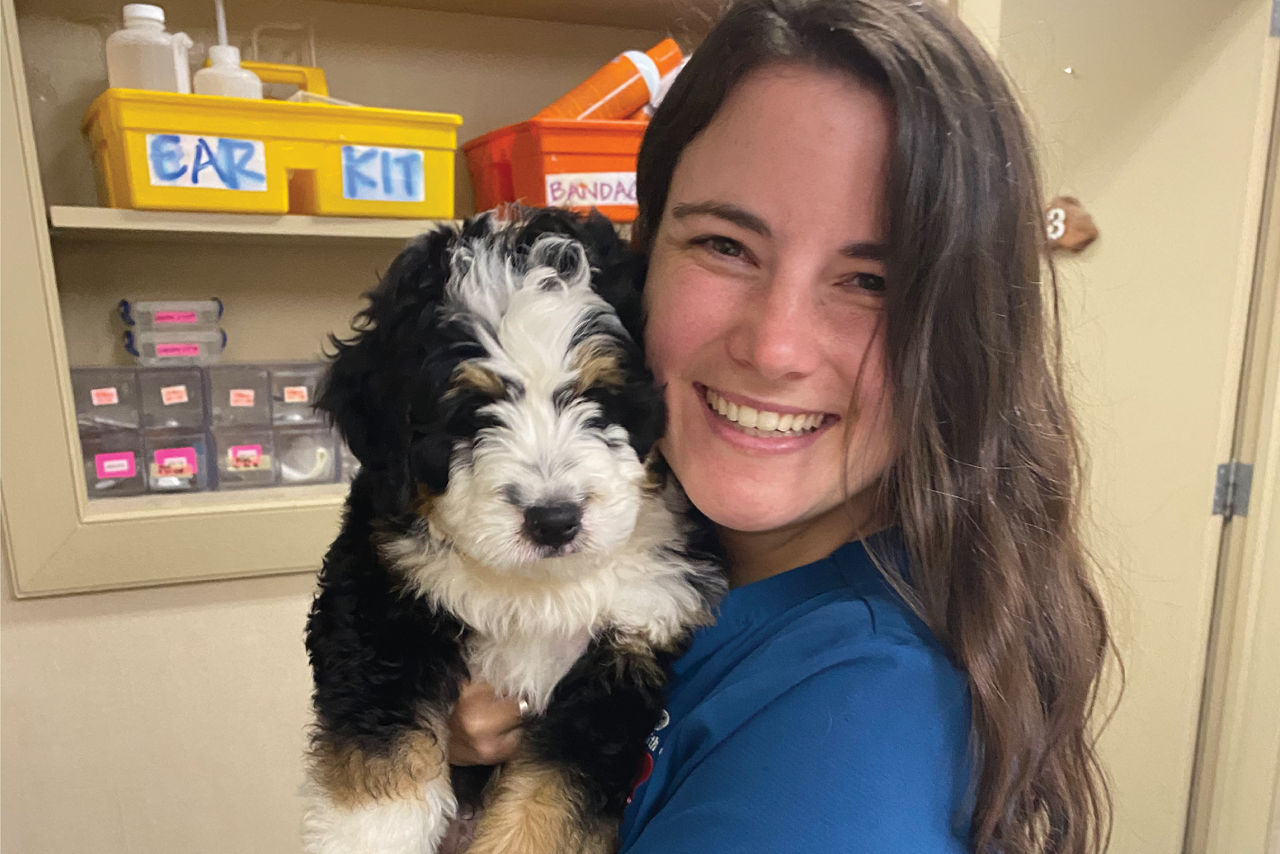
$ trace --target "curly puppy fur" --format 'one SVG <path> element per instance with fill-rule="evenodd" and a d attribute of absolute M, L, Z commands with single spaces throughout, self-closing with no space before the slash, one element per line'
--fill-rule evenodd
<path fill-rule="evenodd" d="M 447 721 L 464 679 L 482 679 L 531 708 L 520 752 L 488 782 L 471 852 L 478 854 L 603 854 L 617 847 L 616 830 L 650 731 L 661 710 L 667 665 L 684 647 L 693 628 L 706 623 L 724 584 L 705 521 L 696 519 L 652 450 L 665 420 L 662 403 L 639 347 L 641 263 L 627 252 L 607 220 L 552 211 L 515 210 L 427 233 L 400 254 L 337 350 L 318 406 L 327 411 L 361 464 L 348 498 L 342 529 L 326 557 L 306 629 L 315 687 L 305 840 L 311 854 L 421 854 L 434 851 L 461 801 L 476 797 L 448 762 Z"/>

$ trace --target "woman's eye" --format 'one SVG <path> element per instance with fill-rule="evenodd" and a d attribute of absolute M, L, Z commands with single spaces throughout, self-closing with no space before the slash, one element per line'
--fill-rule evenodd
<path fill-rule="evenodd" d="M 743 256 L 745 252 L 743 245 L 737 241 L 726 237 L 714 235 L 696 238 L 693 244 L 705 247 L 715 254 L 735 258 Z"/>
<path fill-rule="evenodd" d="M 855 274 L 844 279 L 842 283 L 847 285 L 852 289 L 861 291 L 876 292 L 884 292 L 886 285 L 884 277 L 874 274 L 864 272 Z"/>

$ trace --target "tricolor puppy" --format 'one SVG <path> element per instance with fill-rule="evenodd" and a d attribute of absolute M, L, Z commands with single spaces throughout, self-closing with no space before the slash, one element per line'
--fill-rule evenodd
<path fill-rule="evenodd" d="M 706 623 L 724 581 L 699 526 L 690 520 L 680 490 L 649 453 L 663 426 L 663 406 L 639 347 L 638 271 L 607 220 L 525 209 L 505 223 L 490 215 L 427 234 L 400 254 L 358 318 L 353 337 L 339 343 L 321 401 L 363 466 L 351 486 L 342 530 L 325 559 L 306 632 L 315 683 L 306 846 L 314 854 L 421 854 L 434 851 L 459 805 L 448 763 L 447 721 L 464 679 L 484 680 L 530 709 L 520 751 L 489 783 L 471 851 L 475 854 L 610 852 L 616 848 L 617 824 L 662 702 L 666 663 L 681 650 L 694 626 Z"/>

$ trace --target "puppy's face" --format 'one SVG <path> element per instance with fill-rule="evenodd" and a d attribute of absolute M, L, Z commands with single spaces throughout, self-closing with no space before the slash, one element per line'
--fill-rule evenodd
<path fill-rule="evenodd" d="M 593 286 L 592 246 L 580 237 L 518 227 L 458 237 L 443 247 L 442 262 L 426 272 L 444 278 L 442 289 L 420 281 L 414 298 L 394 300 L 397 320 L 370 317 L 377 329 L 398 324 L 402 330 L 382 355 L 364 353 L 370 371 L 395 374 L 399 383 L 360 381 L 386 390 L 386 399 L 361 402 L 378 410 L 403 408 L 402 460 L 367 447 L 362 458 L 370 472 L 406 473 L 412 512 L 425 518 L 434 534 L 468 556 L 499 572 L 547 571 L 547 559 L 611 551 L 631 535 L 642 496 L 643 460 L 661 430 L 664 409 L 638 347 L 613 306 Z M 357 340 L 341 347 L 326 396 L 342 383 L 342 361 L 376 332 L 366 327 Z M 394 434 L 376 418 L 370 436 Z M 369 313 L 379 308 L 377 292 Z M 382 413 L 396 422 L 399 412 Z M 607 291 L 618 294 L 617 281 Z"/>

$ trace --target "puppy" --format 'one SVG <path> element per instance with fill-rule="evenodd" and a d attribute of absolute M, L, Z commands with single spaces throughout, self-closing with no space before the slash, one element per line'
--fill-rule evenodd
<path fill-rule="evenodd" d="M 339 340 L 321 401 L 361 464 L 347 500 L 344 523 L 323 564 L 305 638 L 315 681 L 305 840 L 311 854 L 422 854 L 435 851 L 460 802 L 448 765 L 447 721 L 464 679 L 484 680 L 528 709 L 521 749 L 489 782 L 471 850 L 475 854 L 559 854 L 616 850 L 618 823 L 663 700 L 666 664 L 682 650 L 693 628 L 706 623 L 724 584 L 705 525 L 693 521 L 680 491 L 651 451 L 663 427 L 664 408 L 640 353 L 639 270 L 605 219 L 551 211 L 516 210 L 508 222 L 490 214 L 424 235 L 397 258 L 357 319 L 353 338 Z"/>

